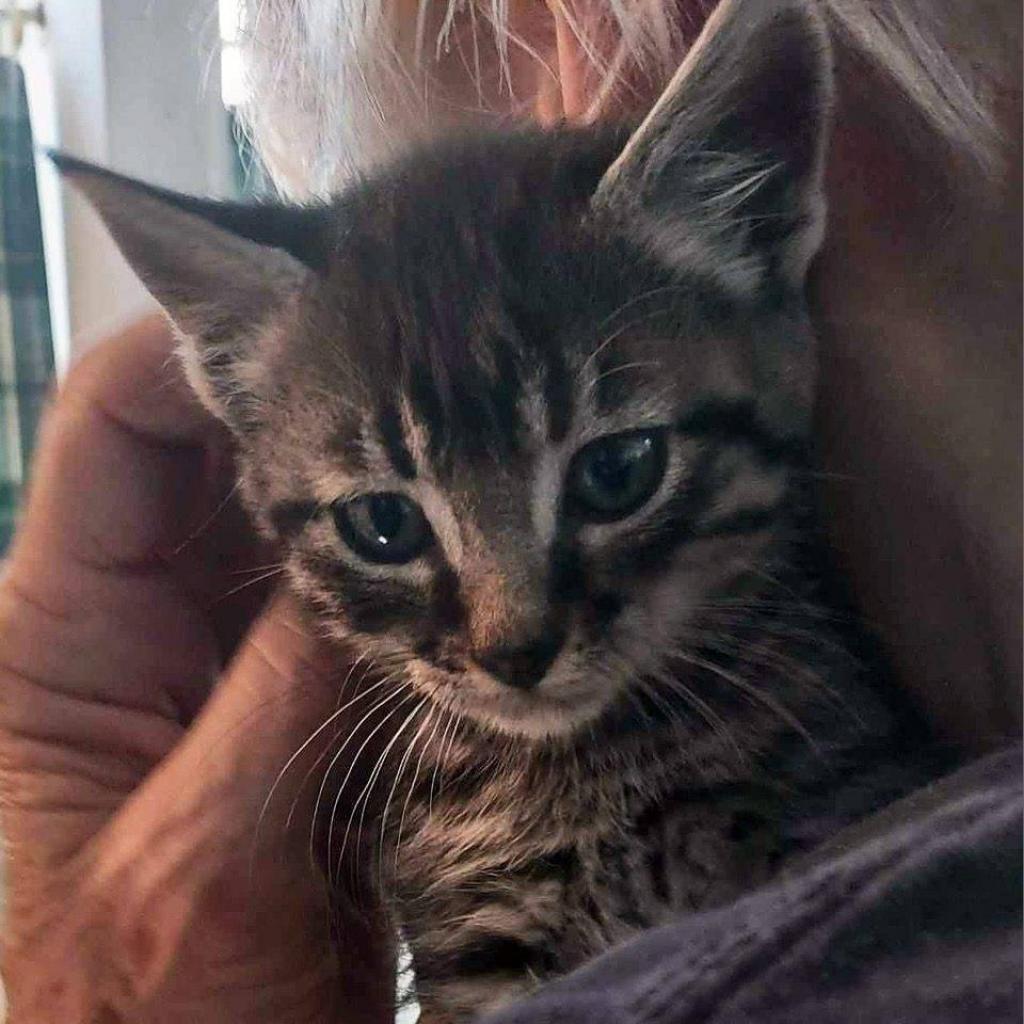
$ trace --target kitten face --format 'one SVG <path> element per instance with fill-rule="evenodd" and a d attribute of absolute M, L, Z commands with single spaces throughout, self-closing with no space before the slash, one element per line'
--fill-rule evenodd
<path fill-rule="evenodd" d="M 831 82 L 825 33 L 811 3 L 793 3 L 720 6 L 652 112 L 632 135 L 595 129 L 479 136 L 424 149 L 319 208 L 246 207 L 175 196 L 64 158 L 60 166 L 84 189 L 180 333 L 186 369 L 200 397 L 238 438 L 243 491 L 261 526 L 284 545 L 292 580 L 329 628 L 433 699 L 502 731 L 538 738 L 569 734 L 668 673 L 703 611 L 770 567 L 787 514 L 789 478 L 808 425 L 814 366 L 802 298 L 804 274 L 823 233 L 822 168 Z"/>
<path fill-rule="evenodd" d="M 345 244 L 330 267 L 276 324 L 273 357 L 256 392 L 260 423 L 242 438 L 246 494 L 287 547 L 291 577 L 330 628 L 439 701 L 500 729 L 536 738 L 570 732 L 600 715 L 631 682 L 664 672 L 702 606 L 728 595 L 766 557 L 784 514 L 790 449 L 806 418 L 809 353 L 798 305 L 778 298 L 738 301 L 700 273 L 673 272 L 632 242 L 621 224 L 587 206 L 603 160 L 576 142 L 572 172 L 550 159 L 550 140 L 533 139 L 514 155 L 476 144 L 449 155 L 437 174 L 459 172 L 463 201 L 424 215 L 440 184 L 420 162 L 353 198 L 344 214 Z"/>

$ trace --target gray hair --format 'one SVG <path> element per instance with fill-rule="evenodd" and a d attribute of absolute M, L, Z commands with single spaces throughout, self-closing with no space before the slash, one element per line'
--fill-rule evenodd
<path fill-rule="evenodd" d="M 248 98 L 238 114 L 280 191 L 297 199 L 327 195 L 357 171 L 371 166 L 422 132 L 432 115 L 432 71 L 452 44 L 453 26 L 460 17 L 492 34 L 502 84 L 510 97 L 509 55 L 511 47 L 530 48 L 509 29 L 509 0 L 443 0 L 443 6 L 419 0 L 412 53 L 400 53 L 393 29 L 398 16 L 386 0 L 244 0 L 242 43 L 249 82 Z M 927 0 L 820 0 L 836 42 L 876 67 L 919 112 L 931 129 L 988 171 L 995 165 L 998 144 L 992 114 L 972 69 L 957 58 L 950 4 Z M 599 78 L 598 103 L 630 72 L 666 81 L 679 62 L 685 45 L 682 28 L 666 16 L 662 0 L 599 0 L 600 24 L 620 41 L 611 58 L 601 56 L 592 36 L 563 0 L 555 0 Z M 435 35 L 427 41 L 428 16 Z"/>

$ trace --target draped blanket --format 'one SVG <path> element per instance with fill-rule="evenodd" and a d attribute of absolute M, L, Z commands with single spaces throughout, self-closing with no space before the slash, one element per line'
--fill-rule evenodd
<path fill-rule="evenodd" d="M 1022 828 L 1021 747 L 1015 747 L 984 760 L 900 802 L 844 836 L 780 882 L 721 909 L 695 915 L 640 937 L 546 988 L 530 1001 L 488 1019 L 487 1024 L 1018 1024 L 1021 1020 Z"/>

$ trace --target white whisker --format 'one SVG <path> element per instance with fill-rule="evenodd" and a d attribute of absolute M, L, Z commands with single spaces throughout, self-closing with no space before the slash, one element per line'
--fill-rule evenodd
<path fill-rule="evenodd" d="M 342 730 L 338 728 L 317 757 L 307 770 L 300 784 L 290 807 L 285 823 L 285 830 L 290 829 L 298 804 L 299 797 L 306 784 L 331 750 L 331 746 L 341 734 Z M 332 720 L 383 685 L 392 679 L 385 678 L 358 694 L 342 707 L 341 702 L 345 690 L 354 670 L 351 669 L 339 691 L 339 696 L 335 711 L 331 716 Z M 363 682 L 372 667 L 368 665 L 360 677 L 358 685 Z"/>
<path fill-rule="evenodd" d="M 719 737 L 723 738 L 732 748 L 741 761 L 747 761 L 747 756 L 724 718 L 702 697 L 675 674 L 667 671 L 656 676 L 657 683 L 677 693 L 697 712 Z"/>
<path fill-rule="evenodd" d="M 406 749 L 397 769 L 391 788 L 385 801 L 384 808 L 381 818 L 380 831 L 378 869 L 379 884 L 382 892 L 384 888 L 383 858 L 386 839 L 387 823 L 392 803 L 401 780 L 408 765 L 415 751 L 417 743 L 431 725 L 435 723 L 436 705 L 432 704 L 427 713 Z M 401 828 L 400 826 L 395 845 L 395 857 L 397 862 L 398 848 L 401 839 Z M 419 763 L 422 763 L 422 755 L 426 748 L 426 741 L 421 751 Z"/>
<path fill-rule="evenodd" d="M 201 534 L 205 532 L 222 513 L 226 508 L 240 487 L 240 481 L 236 481 L 224 497 L 211 512 L 172 552 L 172 556 L 178 556 L 192 543 L 198 539 Z"/>
<path fill-rule="evenodd" d="M 233 570 L 228 575 L 235 576 L 249 575 L 272 569 L 278 569 L 285 568 L 285 562 L 278 561 L 259 566 L 255 566 L 243 569 Z"/>
<path fill-rule="evenodd" d="M 309 846 L 310 859 L 314 860 L 314 846 L 316 829 L 320 806 L 332 771 L 349 744 L 364 724 L 371 716 L 401 693 L 410 685 L 403 682 L 394 690 L 379 700 L 365 713 L 351 730 L 339 749 L 334 753 L 328 766 L 324 773 L 316 798 L 310 823 Z M 398 673 L 396 672 L 379 681 L 372 689 L 376 689 L 394 680 Z M 372 692 L 368 689 L 365 693 Z"/>
<path fill-rule="evenodd" d="M 586 377 L 590 367 L 608 347 L 619 339 L 630 329 L 665 312 L 665 308 L 659 308 L 637 316 L 621 325 L 600 341 L 592 352 L 588 355 L 575 374 L 576 383 L 581 386 L 587 384 Z M 634 301 L 638 302 L 646 296 L 641 296 Z M 626 303 L 627 307 L 635 303 Z M 657 291 L 670 289 L 657 289 L 653 294 Z"/>
<path fill-rule="evenodd" d="M 280 575 L 285 571 L 285 567 L 281 566 L 271 571 L 262 574 L 253 579 L 248 580 L 220 595 L 211 603 L 215 604 L 218 603 L 248 588 Z"/>
<path fill-rule="evenodd" d="M 753 701 L 759 703 L 772 712 L 804 738 L 809 745 L 817 750 L 817 745 L 800 721 L 786 708 L 745 679 L 708 660 L 699 657 L 687 651 L 677 649 L 673 655 L 695 666 L 706 670 L 727 682 L 746 695 Z"/>
<path fill-rule="evenodd" d="M 394 733 L 379 756 L 363 789 L 354 802 L 343 837 L 340 851 L 338 855 L 338 869 L 339 877 L 348 840 L 355 818 L 356 812 L 360 811 L 357 832 L 355 871 L 358 878 L 359 870 L 359 858 L 362 847 L 361 839 L 364 833 L 365 817 L 371 794 L 383 770 L 391 751 L 408 726 L 415 720 L 416 716 L 430 701 L 429 696 L 424 698 L 411 710 L 401 725 Z"/>
<path fill-rule="evenodd" d="M 449 751 L 454 741 L 456 731 L 454 727 L 457 719 L 456 713 L 452 709 L 440 742 L 440 752 L 435 764 L 428 793 L 428 818 L 432 817 L 435 788 L 438 778 L 439 771 L 447 756 L 445 745 L 447 740 Z M 449 739 L 449 730 L 452 734 Z"/>
<path fill-rule="evenodd" d="M 349 767 L 336 793 L 329 820 L 326 849 L 328 866 L 331 862 L 331 855 L 335 826 L 335 820 L 342 796 L 351 778 L 360 757 L 372 739 L 386 724 L 409 700 L 414 698 L 414 694 L 409 692 L 412 683 L 404 682 L 401 688 L 381 703 L 378 708 L 399 694 L 404 694 L 401 701 L 369 732 L 350 762 Z M 362 721 L 368 720 L 368 714 Z M 337 756 L 332 762 L 336 762 Z M 340 862 L 339 873 L 340 878 Z"/>
<path fill-rule="evenodd" d="M 654 361 L 634 361 L 613 367 L 603 372 L 594 378 L 588 385 L 588 391 L 591 392 L 596 389 L 600 382 L 620 373 L 635 369 L 654 367 L 658 367 L 662 364 Z"/>
<path fill-rule="evenodd" d="M 442 719 L 439 713 L 429 738 L 423 744 L 402 809 L 395 845 L 395 861 L 393 869 L 397 875 L 397 865 L 406 818 L 410 803 L 417 784 L 425 756 L 429 750 L 433 748 Z"/>

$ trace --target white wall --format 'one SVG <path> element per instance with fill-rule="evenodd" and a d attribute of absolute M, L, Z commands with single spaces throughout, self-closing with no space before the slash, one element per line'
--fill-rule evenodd
<path fill-rule="evenodd" d="M 36 53 L 25 60 L 30 98 L 48 88 L 44 80 L 49 74 L 55 114 L 49 127 L 44 116 L 34 117 L 40 142 L 158 184 L 198 193 L 227 195 L 231 187 L 231 143 L 220 95 L 216 0 L 46 0 L 47 24 Z M 150 301 L 122 260 L 93 213 L 78 196 L 61 190 L 51 166 L 39 162 L 40 189 L 46 209 L 44 229 L 54 320 L 55 348 L 60 369 L 101 334 L 147 306 Z"/>

